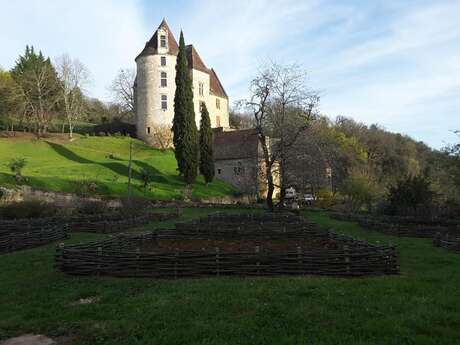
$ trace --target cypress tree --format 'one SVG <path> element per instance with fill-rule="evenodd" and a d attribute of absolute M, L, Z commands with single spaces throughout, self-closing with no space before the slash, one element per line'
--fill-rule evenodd
<path fill-rule="evenodd" d="M 215 173 L 214 169 L 213 148 L 213 135 L 208 111 L 206 105 L 203 103 L 201 110 L 200 132 L 199 139 L 200 164 L 199 166 L 200 172 L 204 177 L 206 183 L 212 182 Z"/>
<path fill-rule="evenodd" d="M 176 72 L 176 88 L 174 100 L 173 139 L 175 149 L 175 155 L 178 165 L 179 172 L 184 178 L 187 184 L 193 183 L 196 177 L 198 168 L 197 128 L 196 127 L 193 99 L 192 82 L 188 67 L 183 32 L 180 33 L 179 52 L 177 57 Z"/>

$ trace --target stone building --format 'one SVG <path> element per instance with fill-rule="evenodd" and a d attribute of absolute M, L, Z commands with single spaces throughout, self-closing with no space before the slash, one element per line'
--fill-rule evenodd
<path fill-rule="evenodd" d="M 136 117 L 137 137 L 153 145 L 155 129 L 159 126 L 170 128 L 174 117 L 175 71 L 176 63 L 179 47 L 177 41 L 164 19 L 140 54 L 136 57 L 137 71 L 135 86 Z M 214 69 L 207 67 L 193 45 L 187 45 L 186 50 L 189 68 L 193 83 L 193 95 L 195 110 L 195 117 L 198 129 L 200 120 L 200 103 L 205 103 L 209 112 L 212 127 L 229 127 L 229 102 L 228 97 Z"/>
<path fill-rule="evenodd" d="M 214 145 L 215 177 L 225 181 L 232 185 L 245 194 L 249 194 L 260 197 L 265 197 L 267 192 L 267 188 L 265 176 L 265 162 L 263 158 L 263 153 L 257 131 L 253 129 L 230 131 L 225 131 L 221 129 L 214 129 Z M 275 174 L 275 185 L 279 186 L 279 177 Z M 274 196 L 279 192 L 279 188 L 275 187 Z"/>

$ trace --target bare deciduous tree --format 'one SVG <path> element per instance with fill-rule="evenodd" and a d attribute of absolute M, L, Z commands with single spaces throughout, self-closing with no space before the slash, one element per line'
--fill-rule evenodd
<path fill-rule="evenodd" d="M 135 69 L 120 69 L 120 70 L 109 88 L 114 102 L 120 105 L 125 115 L 129 117 L 134 115 L 135 111 L 135 103 L 134 86 L 136 75 Z"/>
<path fill-rule="evenodd" d="M 319 102 L 318 93 L 309 89 L 306 82 L 306 73 L 297 65 L 283 66 L 272 62 L 269 66 L 265 67 L 251 83 L 251 99 L 242 102 L 245 107 L 253 116 L 264 158 L 265 177 L 267 181 L 267 205 L 269 209 L 273 210 L 273 193 L 275 189 L 275 181 L 274 177 L 277 172 L 275 168 L 279 165 L 279 175 L 281 183 L 281 199 L 283 198 L 285 187 L 284 171 L 288 151 L 296 142 L 300 134 L 305 131 L 314 115 L 314 111 Z"/>
<path fill-rule="evenodd" d="M 56 59 L 55 67 L 60 81 L 61 96 L 67 121 L 69 128 L 69 138 L 72 139 L 75 121 L 81 118 L 84 113 L 84 98 L 83 93 L 85 86 L 89 83 L 90 77 L 89 70 L 77 59 L 73 59 L 65 54 Z"/>
<path fill-rule="evenodd" d="M 153 126 L 152 125 L 153 135 L 153 146 L 160 148 L 162 150 L 166 150 L 172 147 L 173 145 L 173 133 L 170 126 L 165 124 L 157 124 Z"/>

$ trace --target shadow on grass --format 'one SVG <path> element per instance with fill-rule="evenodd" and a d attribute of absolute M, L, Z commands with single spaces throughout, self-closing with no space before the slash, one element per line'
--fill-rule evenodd
<path fill-rule="evenodd" d="M 118 163 L 123 160 L 118 158 L 114 159 L 119 162 L 98 162 L 90 160 L 81 156 L 70 150 L 62 145 L 50 142 L 47 142 L 50 147 L 57 153 L 63 157 L 71 161 L 82 164 L 96 164 L 104 167 L 119 175 L 124 176 L 128 176 L 129 172 L 128 166 L 126 164 Z M 164 183 L 171 183 L 171 181 L 162 174 L 159 170 L 144 162 L 137 160 L 133 160 L 133 163 L 142 168 L 151 171 L 153 176 L 153 182 Z M 136 179 L 141 180 L 141 172 L 133 169 L 133 178 Z M 172 182 L 180 182 L 174 180 Z"/>
<path fill-rule="evenodd" d="M 91 164 L 96 163 L 78 155 L 72 151 L 61 145 L 47 141 L 47 144 L 57 153 L 63 157 L 74 162 L 82 164 Z"/>

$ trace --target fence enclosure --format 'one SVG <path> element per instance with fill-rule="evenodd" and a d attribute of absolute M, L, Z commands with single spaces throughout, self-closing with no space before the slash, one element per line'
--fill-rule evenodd
<path fill-rule="evenodd" d="M 162 230 L 142 235 L 120 235 L 103 241 L 67 246 L 61 246 L 56 249 L 56 265 L 62 272 L 79 275 L 105 275 L 121 277 L 144 277 L 174 279 L 186 277 L 191 278 L 228 275 L 245 276 L 301 275 L 358 276 L 395 274 L 399 272 L 398 260 L 394 246 L 377 246 L 329 231 L 320 230 L 318 226 L 299 217 L 277 215 L 225 215 L 219 214 L 193 221 L 184 222 L 176 224 L 176 230 Z M 236 243 L 245 242 L 250 240 L 258 242 L 251 250 L 223 250 L 218 247 L 208 247 L 203 249 L 185 250 L 178 248 L 174 250 L 161 249 L 162 242 L 169 241 L 183 242 L 198 241 L 232 241 Z M 280 250 L 268 249 L 263 245 L 269 242 L 286 241 L 290 243 L 289 248 Z M 333 248 L 321 247 L 302 247 L 296 243 L 308 243 L 322 241 L 334 244 Z"/>

